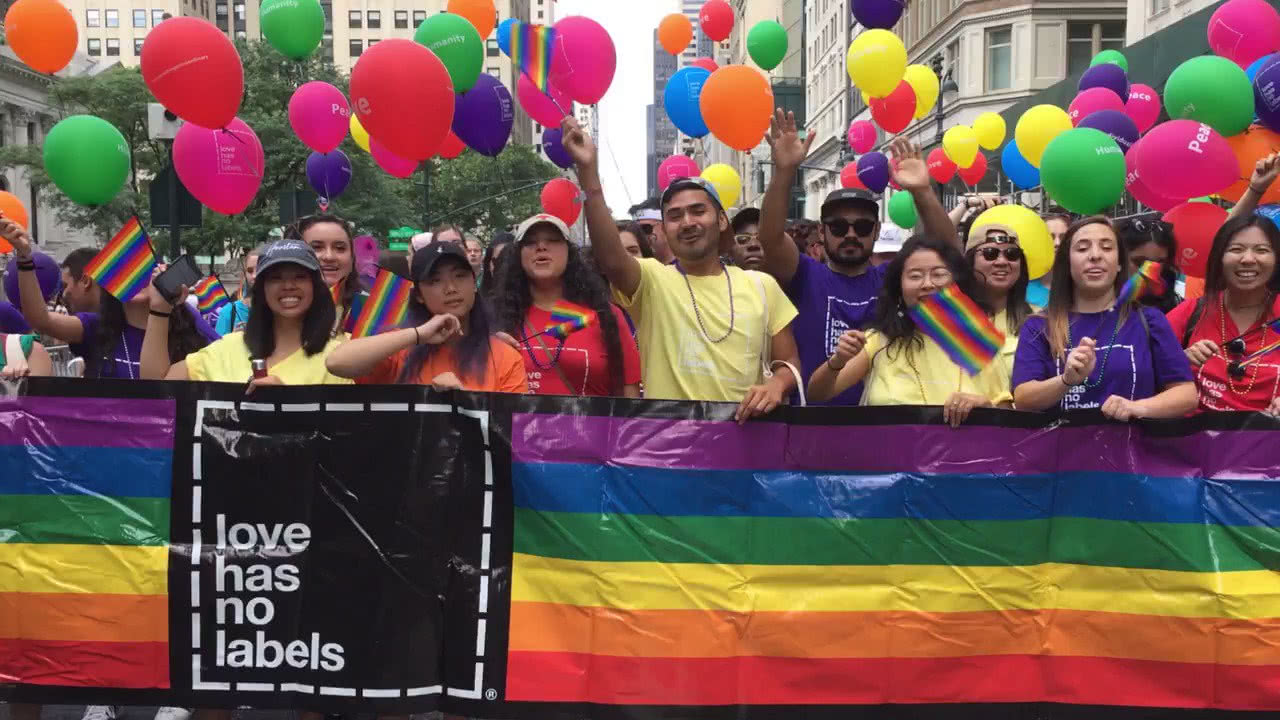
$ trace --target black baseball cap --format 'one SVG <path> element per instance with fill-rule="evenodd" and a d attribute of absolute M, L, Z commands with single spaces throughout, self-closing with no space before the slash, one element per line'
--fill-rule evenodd
<path fill-rule="evenodd" d="M 753 224 L 759 225 L 761 217 L 761 211 L 756 208 L 746 207 L 735 214 L 731 222 L 732 228 L 735 233 L 741 232 L 743 227 Z"/>
<path fill-rule="evenodd" d="M 285 239 L 268 244 L 259 257 L 256 273 L 262 275 L 273 266 L 286 263 L 298 265 L 312 272 L 319 272 L 321 268 L 318 258 L 311 246 L 297 239 Z"/>
<path fill-rule="evenodd" d="M 828 194 L 821 207 L 821 218 L 825 220 L 838 205 L 861 205 L 877 213 L 879 212 L 879 204 L 876 196 L 867 190 L 855 188 L 840 188 Z"/>
<path fill-rule="evenodd" d="M 443 259 L 448 257 L 457 258 L 468 271 L 473 272 L 465 251 L 460 247 L 452 242 L 434 242 L 416 251 L 413 256 L 411 266 L 411 275 L 414 282 L 420 282 L 430 274 L 438 263 Z"/>

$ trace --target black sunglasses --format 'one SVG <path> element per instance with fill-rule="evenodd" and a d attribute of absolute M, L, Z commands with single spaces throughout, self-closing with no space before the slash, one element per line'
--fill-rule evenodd
<path fill-rule="evenodd" d="M 1022 259 L 1023 253 L 1021 249 L 1015 246 L 1002 248 L 989 246 L 980 248 L 979 252 L 985 261 L 992 262 L 996 261 L 1002 253 L 1005 259 L 1010 262 L 1016 262 Z"/>
<path fill-rule="evenodd" d="M 868 219 L 859 219 L 852 222 L 839 218 L 825 220 L 824 224 L 832 235 L 836 237 L 845 237 L 851 227 L 858 237 L 866 237 L 871 235 L 875 231 L 876 222 Z"/>
<path fill-rule="evenodd" d="M 1140 234 L 1153 233 L 1158 232 L 1165 233 L 1169 233 L 1173 231 L 1173 225 L 1162 220 L 1153 220 L 1133 219 L 1128 221 L 1128 227 Z"/>

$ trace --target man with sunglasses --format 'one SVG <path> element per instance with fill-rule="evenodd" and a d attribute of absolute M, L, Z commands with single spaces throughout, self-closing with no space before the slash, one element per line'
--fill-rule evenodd
<path fill-rule="evenodd" d="M 662 214 L 660 198 L 654 197 L 630 209 L 634 221 L 643 228 L 654 254 L 654 258 L 664 264 L 670 264 L 675 261 L 675 256 L 671 250 L 662 225 Z"/>
<path fill-rule="evenodd" d="M 797 131 L 793 114 L 777 110 L 765 138 L 770 144 L 776 169 L 765 196 L 761 212 L 759 240 L 764 251 L 763 270 L 775 276 L 799 311 L 794 330 L 806 384 L 812 372 L 829 358 L 844 331 L 865 328 L 872 319 L 889 264 L 874 266 L 871 261 L 880 229 L 880 208 L 875 196 L 864 189 L 840 189 L 829 194 L 822 205 L 820 231 L 827 260 L 824 264 L 801 252 L 782 234 L 793 180 L 815 137 L 813 131 L 803 138 Z M 896 162 L 891 165 L 894 182 L 912 194 L 926 233 L 959 244 L 955 227 L 933 192 L 926 166 L 916 148 L 900 137 L 890 146 Z M 861 401 L 862 385 L 858 384 L 823 404 L 854 405 Z"/>

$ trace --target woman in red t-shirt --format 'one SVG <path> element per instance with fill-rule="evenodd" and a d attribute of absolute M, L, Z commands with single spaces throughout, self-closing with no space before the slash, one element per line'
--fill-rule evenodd
<path fill-rule="evenodd" d="M 531 394 L 640 397 L 640 359 L 634 340 L 622 329 L 628 327 L 622 311 L 610 302 L 608 289 L 603 280 L 586 263 L 579 248 L 568 239 L 569 229 L 559 218 L 541 213 L 524 221 L 517 230 L 515 251 L 505 253 L 498 267 L 493 297 L 497 305 L 497 327 L 517 338 L 523 358 Z M 562 326 L 566 332 L 547 331 Z"/>
<path fill-rule="evenodd" d="M 1175 336 L 1180 338 L 1195 372 L 1201 410 L 1280 412 L 1280 351 L 1268 353 L 1231 373 L 1232 365 L 1258 350 L 1280 341 L 1280 332 L 1267 324 L 1280 317 L 1280 276 L 1277 272 L 1277 256 L 1280 252 L 1280 231 L 1269 219 L 1250 215 L 1229 219 L 1217 232 L 1209 256 L 1203 298 L 1186 300 L 1167 314 Z M 1243 335 L 1243 344 L 1229 342 Z"/>

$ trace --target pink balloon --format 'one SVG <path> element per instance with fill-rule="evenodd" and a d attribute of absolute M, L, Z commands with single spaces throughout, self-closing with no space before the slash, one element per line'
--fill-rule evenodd
<path fill-rule="evenodd" d="M 1207 125 L 1188 119 L 1178 119 L 1163 123 L 1153 128 L 1130 149 L 1135 168 L 1146 187 L 1162 196 L 1184 199 L 1217 193 L 1239 180 L 1239 166 L 1230 146 L 1219 134 Z"/>
<path fill-rule="evenodd" d="M 1124 111 L 1134 122 L 1140 133 L 1144 133 L 1152 127 L 1158 119 L 1162 108 L 1160 95 L 1152 87 L 1142 84 L 1132 84 L 1130 88 L 1129 97 L 1124 107 Z"/>
<path fill-rule="evenodd" d="M 860 154 L 868 152 L 874 147 L 877 137 L 877 131 L 872 122 L 865 120 L 857 120 L 850 124 L 847 137 L 850 148 L 856 153 Z"/>
<path fill-rule="evenodd" d="M 681 178 L 696 177 L 700 175 L 701 170 L 696 162 L 690 157 L 683 155 L 672 155 L 662 162 L 658 169 L 657 176 L 659 188 L 664 190 L 674 181 Z"/>
<path fill-rule="evenodd" d="M 1245 69 L 1258 58 L 1280 49 L 1280 13 L 1264 0 L 1230 0 L 1215 11 L 1208 24 L 1207 32 L 1209 44 L 1214 53 L 1231 60 Z"/>
<path fill-rule="evenodd" d="M 370 137 L 370 152 L 378 166 L 390 175 L 399 178 L 408 178 L 417 170 L 419 162 L 403 158 L 386 149 L 377 139 Z"/>
<path fill-rule="evenodd" d="M 563 118 L 573 111 L 573 100 L 564 92 L 558 89 L 556 85 L 549 84 L 550 95 L 541 92 L 525 73 L 521 73 L 517 82 L 517 95 L 520 105 L 532 119 L 547 128 L 559 128 Z"/>
<path fill-rule="evenodd" d="M 1155 192 L 1148 187 L 1136 166 L 1135 159 L 1137 154 L 1135 145 L 1126 156 L 1126 190 L 1137 200 L 1148 207 L 1163 212 L 1181 203 L 1186 199 L 1168 197 Z"/>
<path fill-rule="evenodd" d="M 350 108 L 347 100 L 340 90 L 330 84 L 319 81 L 311 81 L 299 87 L 291 97 L 288 108 L 290 124 L 298 138 L 311 149 L 321 153 L 327 153 L 336 149 L 347 135 L 350 122 Z"/>
<path fill-rule="evenodd" d="M 1081 91 L 1069 105 L 1068 112 L 1073 126 L 1078 125 L 1080 121 L 1092 113 L 1103 110 L 1114 110 L 1123 112 L 1125 108 L 1124 102 L 1110 88 L 1100 87 L 1092 87 Z"/>
<path fill-rule="evenodd" d="M 253 200 L 262 183 L 265 161 L 263 148 L 253 129 L 237 117 L 224 129 L 214 130 L 187 123 L 178 131 L 173 147 L 173 164 L 183 185 L 202 203 L 213 211 L 226 215 L 233 215 L 243 212 Z"/>
<path fill-rule="evenodd" d="M 595 21 L 582 16 L 568 16 L 555 23 L 556 35 L 556 45 L 551 65 L 550 75 L 552 84 L 562 89 L 573 99 L 584 104 L 594 105 L 603 97 L 611 85 L 616 67 L 616 53 L 613 41 L 607 31 Z"/>

